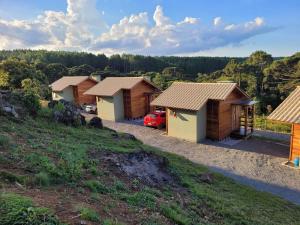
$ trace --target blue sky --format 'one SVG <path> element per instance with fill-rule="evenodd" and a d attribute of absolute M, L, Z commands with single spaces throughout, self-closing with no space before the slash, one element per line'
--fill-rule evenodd
<path fill-rule="evenodd" d="M 60 49 L 65 50 L 88 51 L 98 53 L 103 52 L 107 54 L 122 53 L 128 53 L 152 55 L 200 55 L 223 56 L 246 56 L 256 50 L 264 50 L 275 56 L 290 55 L 300 50 L 299 38 L 300 34 L 300 0 L 221 0 L 149 0 L 145 1 L 137 0 L 70 0 L 66 1 L 62 0 L 0 0 L 0 49 L 27 48 L 38 49 L 43 48 L 53 50 Z M 220 22 L 214 24 L 214 19 L 220 17 Z M 144 12 L 148 14 L 140 14 Z"/>

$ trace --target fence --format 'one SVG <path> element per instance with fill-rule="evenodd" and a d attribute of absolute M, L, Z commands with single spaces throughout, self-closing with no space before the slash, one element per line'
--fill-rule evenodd
<path fill-rule="evenodd" d="M 263 130 L 271 131 L 281 133 L 285 133 L 289 134 L 291 131 L 291 125 L 287 123 L 280 122 L 267 120 L 267 117 L 264 115 L 260 116 L 256 115 L 255 118 L 255 124 L 254 128 L 256 129 Z"/>

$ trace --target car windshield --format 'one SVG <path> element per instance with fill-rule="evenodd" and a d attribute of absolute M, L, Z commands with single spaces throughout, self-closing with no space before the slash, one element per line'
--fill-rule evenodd
<path fill-rule="evenodd" d="M 156 118 L 158 116 L 154 114 L 149 114 L 147 115 L 151 118 Z"/>

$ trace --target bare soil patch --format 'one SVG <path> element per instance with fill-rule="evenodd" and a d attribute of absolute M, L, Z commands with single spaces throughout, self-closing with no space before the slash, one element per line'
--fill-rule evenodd
<path fill-rule="evenodd" d="M 175 177 L 168 169 L 168 160 L 165 158 L 152 153 L 147 152 L 143 151 L 139 151 L 137 152 L 129 153 L 123 154 L 125 153 L 109 153 L 103 156 L 103 160 L 110 162 L 112 166 L 116 166 L 119 170 L 123 172 L 128 176 L 132 178 L 137 178 L 148 185 L 158 187 L 162 185 L 175 185 L 177 182 Z"/>

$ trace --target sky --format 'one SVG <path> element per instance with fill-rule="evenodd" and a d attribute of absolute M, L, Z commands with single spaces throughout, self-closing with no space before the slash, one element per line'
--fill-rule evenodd
<path fill-rule="evenodd" d="M 76 51 L 85 51 L 95 53 L 104 53 L 108 55 L 126 53 L 148 55 L 210 56 L 247 56 L 257 50 L 263 50 L 275 56 L 286 56 L 291 55 L 300 50 L 300 0 L 160 0 L 0 0 L 0 49 L 16 49 L 21 48 Z"/>

